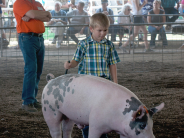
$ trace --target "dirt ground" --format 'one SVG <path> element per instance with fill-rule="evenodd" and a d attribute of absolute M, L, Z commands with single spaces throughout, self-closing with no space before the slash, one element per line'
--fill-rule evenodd
<path fill-rule="evenodd" d="M 145 62 L 141 61 L 136 62 L 133 64 L 130 62 L 121 60 L 124 62 L 117 65 L 118 69 L 118 78 L 119 84 L 124 86 L 134 92 L 145 105 L 149 108 L 153 107 L 163 102 L 165 103 L 164 109 L 153 117 L 154 124 L 153 129 L 154 135 L 158 138 L 184 138 L 184 67 L 184 63 L 182 59 L 178 64 L 174 62 L 167 62 L 163 63 L 156 61 L 149 61 Z M 22 59 L 2 59 L 0 63 L 1 70 L 0 77 L 0 138 L 50 138 L 49 130 L 45 122 L 41 111 L 32 114 L 21 110 L 22 99 L 21 98 L 21 94 L 23 79 L 23 69 L 24 63 Z M 41 98 L 41 94 L 43 89 L 46 84 L 45 76 L 50 72 L 56 76 L 63 75 L 65 71 L 62 66 L 58 69 L 58 63 L 58 62 L 53 61 L 51 62 L 45 62 L 43 73 L 41 79 L 39 86 L 39 92 L 37 98 L 39 101 Z M 81 130 L 79 130 L 75 125 L 72 135 L 73 138 L 82 138 Z M 142 68 L 143 65 L 145 69 L 146 67 L 146 72 L 136 71 L 131 70 L 133 65 L 138 68 Z M 114 132 L 108 133 L 109 138 L 119 138 L 119 136 Z M 77 68 L 69 70 L 69 73 L 77 73 Z M 63 65 L 63 61 L 59 63 L 61 65 Z M 8 71 L 9 75 L 5 75 Z"/>

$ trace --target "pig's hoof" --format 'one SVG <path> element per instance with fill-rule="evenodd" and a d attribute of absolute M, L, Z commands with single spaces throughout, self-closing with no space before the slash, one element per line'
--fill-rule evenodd
<path fill-rule="evenodd" d="M 48 75 L 47 73 L 46 80 L 48 83 L 50 80 L 55 78 L 53 74 L 49 73 Z"/>

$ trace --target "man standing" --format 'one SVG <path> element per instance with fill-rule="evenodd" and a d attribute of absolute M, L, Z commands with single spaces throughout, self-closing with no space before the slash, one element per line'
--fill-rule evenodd
<path fill-rule="evenodd" d="M 87 12 L 83 10 L 85 4 L 83 3 L 85 2 L 79 2 L 77 6 L 77 9 L 73 10 L 72 11 L 67 13 L 67 16 L 72 16 L 74 17 L 69 17 L 68 18 L 70 24 L 73 25 L 77 25 L 73 27 L 69 27 L 67 31 L 67 33 L 73 40 L 74 41 L 78 44 L 79 41 L 75 35 L 76 33 L 85 34 L 87 35 L 88 33 L 88 27 L 86 26 L 77 26 L 80 25 L 89 24 L 89 18 L 88 16 L 87 18 L 88 14 Z M 71 22 L 70 19 L 70 18 L 71 18 Z M 75 17 L 76 16 L 78 17 Z"/>
<path fill-rule="evenodd" d="M 65 24 L 66 26 L 67 22 L 67 18 L 66 18 L 62 16 L 66 16 L 66 12 L 62 10 L 61 11 L 61 6 L 62 4 L 58 1 L 56 1 L 55 4 L 55 9 L 51 11 L 52 18 L 50 22 L 47 22 L 47 25 L 57 26 L 61 26 Z M 63 34 L 65 30 L 65 27 L 52 27 L 50 28 L 51 30 L 55 35 L 54 40 L 53 38 L 52 44 L 56 44 L 56 48 L 57 48 L 61 47 L 61 43 L 63 40 Z M 56 43 L 56 39 L 58 39 L 57 45 Z M 62 18 L 57 18 L 60 16 Z"/>
<path fill-rule="evenodd" d="M 97 9 L 96 12 L 97 13 L 103 13 L 108 16 L 109 14 L 110 16 L 109 17 L 110 22 L 111 26 L 109 28 L 109 32 L 111 35 L 111 41 L 116 41 L 116 36 L 117 30 L 115 26 L 112 26 L 113 23 L 114 25 L 114 17 L 110 17 L 111 16 L 113 16 L 114 15 L 113 10 L 107 7 L 108 5 L 108 0 L 101 0 L 101 2 L 102 8 Z"/>
<path fill-rule="evenodd" d="M 42 22 L 46 22 L 50 21 L 51 17 L 51 16 L 50 12 L 44 10 L 44 9 L 40 3 L 35 1 L 36 0 L 16 0 L 13 6 L 13 10 L 17 23 L 17 31 L 19 35 L 19 43 L 21 51 L 22 51 L 25 64 L 24 71 L 24 78 L 23 83 L 22 98 L 23 100 L 22 109 L 29 112 L 37 112 L 37 109 L 41 108 L 41 105 L 36 99 L 37 94 L 38 90 L 38 85 L 42 71 L 43 67 L 44 58 L 44 54 L 45 50 L 43 34 L 45 30 L 44 23 Z"/>

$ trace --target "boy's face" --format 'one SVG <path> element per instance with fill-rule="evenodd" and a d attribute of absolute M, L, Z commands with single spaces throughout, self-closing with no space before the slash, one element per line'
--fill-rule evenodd
<path fill-rule="evenodd" d="M 100 42 L 101 40 L 105 38 L 105 37 L 108 32 L 108 27 L 97 26 L 93 28 L 94 27 L 89 26 L 91 27 L 89 27 L 92 34 L 92 38 L 96 41 Z"/>

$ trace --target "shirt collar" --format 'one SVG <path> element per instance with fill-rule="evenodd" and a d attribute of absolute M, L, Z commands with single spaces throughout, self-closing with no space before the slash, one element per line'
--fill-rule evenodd
<path fill-rule="evenodd" d="M 98 42 L 94 40 L 93 39 L 91 35 L 87 38 L 88 43 L 89 42 L 93 42 L 102 43 L 102 44 L 107 42 L 107 39 L 105 38 L 103 39 L 99 42 Z"/>

